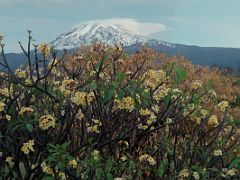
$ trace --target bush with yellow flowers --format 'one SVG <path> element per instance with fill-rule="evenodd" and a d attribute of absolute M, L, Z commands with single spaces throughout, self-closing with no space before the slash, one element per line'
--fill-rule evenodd
<path fill-rule="evenodd" d="M 54 48 L 45 43 L 31 47 L 32 41 L 31 32 L 29 32 L 29 46 L 26 51 L 20 42 L 21 47 L 26 56 L 26 64 L 13 71 L 9 66 L 4 51 L 4 47 L 1 41 L 2 59 L 1 65 L 3 70 L 0 74 L 0 176 L 4 179 L 129 179 L 235 179 L 239 178 L 240 164 L 240 145 L 239 110 L 237 84 L 239 77 L 232 75 L 224 75 L 221 71 L 193 65 L 180 57 L 168 57 L 163 54 L 158 54 L 144 47 L 134 54 L 128 56 L 120 45 L 110 46 L 98 43 L 83 47 L 73 53 L 63 52 L 61 56 Z"/>

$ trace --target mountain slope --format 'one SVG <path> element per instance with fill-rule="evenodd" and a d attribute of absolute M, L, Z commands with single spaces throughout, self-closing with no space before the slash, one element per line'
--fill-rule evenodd
<path fill-rule="evenodd" d="M 57 49 L 68 49 L 77 48 L 81 46 L 81 45 L 85 45 L 90 44 L 96 42 L 100 42 L 108 44 L 113 45 L 120 42 L 124 44 L 124 46 L 129 46 L 135 44 L 149 44 L 154 43 L 162 44 L 167 46 L 171 46 L 171 44 L 169 43 L 157 40 L 151 39 L 147 37 L 140 35 L 136 34 L 117 24 L 110 24 L 102 23 L 95 21 L 90 21 L 92 22 L 88 22 L 80 24 L 74 27 L 69 31 L 58 36 L 55 40 L 51 42 Z"/>

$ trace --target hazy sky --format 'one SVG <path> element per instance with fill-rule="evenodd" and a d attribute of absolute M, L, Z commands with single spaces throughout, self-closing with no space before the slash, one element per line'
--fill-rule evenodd
<path fill-rule="evenodd" d="M 84 21 L 114 18 L 125 18 L 126 22 L 131 26 L 135 23 L 134 27 L 136 31 L 149 36 L 158 38 L 165 41 L 192 45 L 209 46 L 240 47 L 240 0 L 0 0 L 0 32 L 5 36 L 4 41 L 8 52 L 15 52 L 19 51 L 17 41 L 26 42 L 26 30 L 29 29 L 33 31 L 33 36 L 38 42 L 43 41 L 51 41 L 58 35 L 68 30 L 74 25 Z"/>

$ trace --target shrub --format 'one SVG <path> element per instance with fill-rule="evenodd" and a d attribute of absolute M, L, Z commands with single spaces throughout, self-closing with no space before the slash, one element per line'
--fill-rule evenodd
<path fill-rule="evenodd" d="M 6 69 L 1 74 L 0 109 L 1 113 L 0 132 L 0 148 L 2 152 L 0 174 L 4 179 L 37 179 L 131 179 L 177 179 L 192 178 L 196 179 L 237 178 L 240 170 L 239 153 L 239 125 L 234 121 L 229 113 L 231 103 L 216 96 L 214 89 L 200 79 L 192 79 L 191 72 L 195 70 L 194 67 L 187 69 L 175 60 L 160 63 L 156 61 L 161 55 L 155 53 L 148 49 L 142 49 L 137 53 L 129 56 L 125 54 L 121 45 L 113 47 L 101 44 L 96 44 L 80 49 L 77 54 L 63 54 L 62 58 L 57 58 L 57 52 L 47 44 L 34 45 L 34 60 L 31 55 L 30 46 L 32 40 L 30 31 L 28 52 L 20 45 L 27 58 L 27 65 L 18 69 L 14 72 L 9 68 L 4 53 L 3 45 L 1 44 L 4 62 L 0 64 Z"/>

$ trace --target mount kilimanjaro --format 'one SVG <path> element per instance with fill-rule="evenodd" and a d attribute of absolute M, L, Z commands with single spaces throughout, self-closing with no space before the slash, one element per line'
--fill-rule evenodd
<path fill-rule="evenodd" d="M 171 43 L 151 38 L 137 34 L 122 26 L 122 25 L 117 24 L 101 23 L 103 22 L 89 21 L 91 22 L 82 23 L 73 27 L 68 31 L 60 35 L 50 42 L 50 44 L 54 45 L 57 49 L 61 50 L 65 49 L 69 50 L 73 50 L 83 45 L 88 45 L 95 42 L 99 42 L 106 43 L 112 45 L 120 42 L 124 44 L 124 47 L 127 53 L 133 53 L 137 51 L 139 47 L 144 45 L 149 47 L 153 49 L 158 52 L 165 52 L 170 56 L 177 55 L 181 55 L 185 57 L 191 61 L 195 64 L 224 67 L 230 68 L 236 71 L 240 71 L 240 49 L 236 48 L 209 47 L 202 47 Z M 15 53 L 10 53 L 6 55 L 12 68 L 16 68 L 21 64 L 26 63 L 27 61 L 23 54 Z"/>

